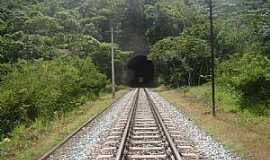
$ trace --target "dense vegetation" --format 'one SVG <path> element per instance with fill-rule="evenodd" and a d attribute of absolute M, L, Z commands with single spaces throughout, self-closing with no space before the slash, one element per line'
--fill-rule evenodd
<path fill-rule="evenodd" d="M 229 92 L 237 91 L 237 95 L 241 96 L 240 103 L 241 109 L 247 109 L 250 111 L 259 115 L 269 115 L 270 110 L 269 106 L 270 100 L 269 95 L 270 97 L 270 77 L 269 73 L 270 69 L 270 62 L 269 58 L 259 54 L 251 53 L 246 53 L 246 54 L 235 56 L 231 59 L 223 62 L 219 65 L 218 74 L 218 83 L 227 89 L 232 90 Z"/>
<path fill-rule="evenodd" d="M 39 1 L 35 0 L 21 0 L 9 1 L 1 0 L 0 3 L 0 108 L 0 139 L 10 135 L 13 129 L 22 125 L 27 127 L 39 119 L 43 119 L 45 123 L 52 119 L 72 110 L 72 109 L 90 99 L 92 100 L 99 96 L 100 92 L 104 91 L 109 82 L 107 78 L 111 78 L 110 51 L 111 45 L 109 42 L 109 28 L 112 8 L 105 9 L 104 6 L 111 6 L 108 1 L 103 1 L 97 2 L 91 1 L 81 2 L 83 1 L 60 0 Z M 128 56 L 128 52 L 123 52 L 115 42 L 116 62 L 116 69 L 121 68 L 122 61 Z M 120 82 L 121 69 L 117 74 L 117 82 Z"/>
<path fill-rule="evenodd" d="M 269 76 L 270 62 L 269 56 L 270 30 L 270 1 L 265 1 L 261 0 L 257 1 L 246 1 L 241 0 L 233 1 L 226 1 L 220 0 L 216 1 L 214 10 L 215 44 L 217 82 L 222 90 L 230 90 L 232 94 L 235 93 L 240 97 L 239 101 L 241 106 L 240 110 L 246 109 L 258 115 L 269 115 L 270 105 L 270 90 L 269 86 L 270 82 Z M 200 85 L 208 81 L 210 77 L 210 58 L 208 45 L 209 25 L 209 21 L 207 15 L 207 2 L 199 0 L 185 3 L 177 2 L 183 6 L 164 4 L 162 8 L 175 8 L 170 10 L 170 17 L 176 16 L 180 16 L 182 20 L 182 27 L 178 27 L 179 35 L 170 34 L 161 38 L 152 45 L 149 57 L 160 62 L 160 73 L 162 82 L 170 86 L 175 87 L 188 85 L 189 86 Z M 194 12 L 191 17 L 187 16 L 189 12 L 187 8 L 192 8 L 201 12 L 198 13 Z M 175 25 L 166 26 L 168 31 L 173 31 Z M 172 23 L 176 22 L 167 18 Z M 169 10 L 162 10 L 166 13 Z M 165 14 L 161 12 L 157 15 Z"/>
<path fill-rule="evenodd" d="M 105 76 L 98 72 L 90 59 L 81 59 L 77 57 L 67 57 L 65 58 L 58 58 L 51 61 L 38 61 L 31 63 L 24 61 L 19 61 L 9 74 L 2 80 L 0 89 L 1 91 L 0 99 L 1 105 L 0 120 L 1 130 L 0 134 L 4 134 L 8 132 L 19 124 L 29 124 L 37 118 L 51 119 L 59 114 L 70 110 L 74 107 L 80 105 L 86 101 L 88 96 L 93 99 L 98 96 L 101 90 L 105 87 L 106 83 Z"/>
<path fill-rule="evenodd" d="M 53 118 L 55 114 L 61 114 L 72 109 L 88 97 L 96 97 L 108 83 L 107 78 L 111 78 L 110 51 L 110 27 L 115 26 L 116 75 L 117 84 L 121 82 L 122 68 L 122 63 L 130 53 L 123 50 L 139 53 L 149 54 L 149 58 L 157 62 L 160 82 L 173 87 L 201 85 L 209 81 L 210 68 L 209 64 L 210 58 L 208 40 L 209 27 L 208 23 L 207 2 L 203 0 L 86 0 L 16 0 L 10 1 L 0 0 L 0 121 L 0 137 L 8 136 L 12 129 L 22 124 L 29 125 L 38 118 Z M 270 0 L 217 0 L 214 7 L 215 35 L 215 48 L 217 68 L 218 85 L 240 95 L 243 109 L 258 106 L 260 115 L 265 115 L 269 110 L 270 84 L 269 65 L 270 39 Z"/>

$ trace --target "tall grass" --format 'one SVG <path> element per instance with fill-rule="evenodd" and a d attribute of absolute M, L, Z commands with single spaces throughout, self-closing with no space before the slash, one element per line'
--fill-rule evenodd
<path fill-rule="evenodd" d="M 242 94 L 234 90 L 226 88 L 222 86 L 217 86 L 216 91 L 216 95 L 217 109 L 220 111 L 235 113 L 240 113 L 245 117 L 249 119 L 263 119 L 269 117 L 270 117 L 269 110 L 265 110 L 264 114 L 258 114 L 256 111 L 256 107 L 254 112 L 254 110 L 247 109 L 250 107 L 248 106 L 243 106 L 242 99 Z M 212 97 L 210 84 L 205 84 L 201 86 L 187 87 L 181 87 L 177 89 L 178 91 L 182 93 L 186 96 L 195 98 L 203 102 L 209 106 L 211 106 L 211 99 Z M 262 107 L 260 103 L 258 103 L 258 110 Z"/>

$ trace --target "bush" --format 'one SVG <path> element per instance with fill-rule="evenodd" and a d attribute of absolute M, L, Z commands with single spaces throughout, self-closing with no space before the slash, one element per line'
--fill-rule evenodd
<path fill-rule="evenodd" d="M 206 41 L 202 39 L 196 38 L 184 34 L 179 37 L 173 38 L 167 38 L 159 41 L 153 45 L 150 51 L 149 57 L 154 60 L 158 60 L 160 63 L 158 68 L 162 79 L 166 85 L 170 85 L 172 87 L 176 87 L 186 85 L 199 85 L 206 82 L 206 80 L 201 78 L 201 75 L 208 75 L 209 71 L 208 70 L 209 55 L 208 48 Z"/>
<path fill-rule="evenodd" d="M 10 72 L 12 71 L 11 65 L 9 64 L 0 64 L 0 83 L 4 77 Z"/>
<path fill-rule="evenodd" d="M 29 35 L 25 34 L 22 32 L 16 32 L 16 33 L 9 35 L 5 35 L 4 37 L 0 36 L 0 63 L 12 63 L 17 62 L 18 59 L 25 59 L 29 60 L 42 58 L 47 60 L 51 59 L 55 56 L 56 52 L 53 46 L 53 39 L 49 37 L 45 36 L 35 35 Z"/>
<path fill-rule="evenodd" d="M 253 54 L 249 54 L 239 55 L 234 57 L 229 60 L 222 63 L 218 66 L 217 81 L 222 85 L 228 88 L 231 88 L 237 91 L 241 96 L 241 101 L 243 108 L 249 109 L 254 112 L 260 114 L 264 114 L 269 112 L 270 106 L 270 60 L 266 57 L 262 55 L 258 54 Z"/>
<path fill-rule="evenodd" d="M 94 98 L 98 96 L 100 92 L 106 85 L 106 78 L 103 74 L 99 73 L 90 58 L 81 59 L 77 57 L 68 56 L 64 58 L 59 58 L 49 61 L 36 61 L 34 62 L 20 61 L 17 66 L 12 68 L 12 72 L 8 73 L 1 82 L 0 87 L 1 92 L 0 95 L 0 135 L 7 134 L 14 128 L 20 124 L 24 124 L 27 125 L 32 123 L 36 118 L 44 117 L 44 119 L 49 119 L 54 118 L 55 114 L 62 113 L 72 110 L 76 106 L 77 102 L 81 102 L 84 97 L 86 96 Z"/>

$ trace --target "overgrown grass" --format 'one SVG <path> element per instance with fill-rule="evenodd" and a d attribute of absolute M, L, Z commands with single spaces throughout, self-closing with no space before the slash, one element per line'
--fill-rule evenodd
<path fill-rule="evenodd" d="M 243 117 L 248 118 L 252 118 L 260 120 L 262 119 L 266 119 L 270 117 L 269 110 L 264 112 L 266 113 L 261 115 L 257 114 L 256 109 L 253 105 L 253 109 L 249 109 L 250 106 L 242 106 L 244 105 L 248 105 L 246 104 L 241 103 L 241 94 L 236 92 L 236 91 L 217 86 L 216 91 L 216 99 L 217 107 L 218 111 L 226 112 L 237 113 L 241 114 Z M 177 91 L 184 94 L 184 95 L 192 97 L 197 99 L 205 103 L 206 104 L 210 105 L 212 96 L 211 94 L 211 90 L 209 84 L 204 84 L 206 85 L 191 87 L 181 87 L 177 89 Z M 260 105 L 258 102 L 257 106 L 258 108 L 262 108 L 264 107 L 258 105 Z"/>
<path fill-rule="evenodd" d="M 238 112 L 239 110 L 239 106 L 238 108 L 239 103 L 239 99 L 240 97 L 235 93 L 231 91 L 225 90 L 221 88 L 217 88 L 216 91 L 216 96 L 217 106 L 222 106 L 222 108 L 217 108 L 220 110 L 228 112 Z M 188 96 L 191 96 L 200 100 L 208 104 L 211 102 L 211 93 L 210 86 L 208 85 L 202 85 L 204 86 L 188 87 L 183 87 L 176 89 L 180 92 L 183 93 Z"/>
<path fill-rule="evenodd" d="M 217 117 L 213 118 L 211 115 L 211 88 L 208 84 L 197 87 L 186 87 L 175 89 L 170 89 L 165 87 L 161 87 L 157 89 L 158 92 L 185 113 L 198 125 L 226 147 L 240 155 L 245 159 L 258 160 L 267 159 L 269 155 L 270 141 L 269 137 L 270 133 L 270 119 L 269 115 L 259 115 L 241 107 L 240 99 L 240 95 L 234 92 L 217 87 Z"/>
<path fill-rule="evenodd" d="M 110 94 L 103 94 L 103 95 L 95 101 L 90 101 L 84 105 L 71 112 L 66 113 L 66 114 L 59 117 L 56 116 L 53 120 L 49 122 L 46 120 L 41 119 L 37 119 L 30 127 L 26 127 L 23 125 L 16 127 L 11 134 L 11 138 L 7 138 L 0 142 L 0 159 L 18 160 L 19 159 L 36 159 L 46 152 L 55 145 L 85 122 L 96 114 L 100 112 L 109 105 L 113 101 Z M 117 97 L 123 95 L 126 90 L 122 90 L 117 92 Z"/>

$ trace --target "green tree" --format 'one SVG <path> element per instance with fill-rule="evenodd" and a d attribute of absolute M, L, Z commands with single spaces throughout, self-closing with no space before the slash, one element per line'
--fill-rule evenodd
<path fill-rule="evenodd" d="M 59 24 L 56 19 L 48 16 L 37 16 L 25 21 L 24 25 L 25 29 L 26 32 L 31 34 L 35 34 L 50 35 L 54 34 L 58 31 L 62 29 L 62 28 Z"/>
<path fill-rule="evenodd" d="M 147 29 L 146 31 L 146 35 L 151 43 L 155 43 L 157 41 L 169 36 L 177 36 L 186 28 L 191 26 L 192 24 L 201 22 L 203 18 L 198 12 L 192 8 L 185 5 L 184 2 L 173 1 L 167 2 L 163 1 L 159 1 L 153 5 L 145 5 L 145 9 L 146 25 Z"/>
<path fill-rule="evenodd" d="M 161 74 L 166 84 L 173 86 L 188 85 L 197 85 L 205 82 L 205 79 L 201 79 L 201 75 L 209 75 L 209 56 L 210 58 L 208 46 L 206 41 L 201 39 L 195 38 L 191 36 L 182 36 L 175 38 L 168 38 L 157 42 L 151 49 L 150 54 L 150 58 L 159 60 L 164 66 L 162 67 Z"/>

